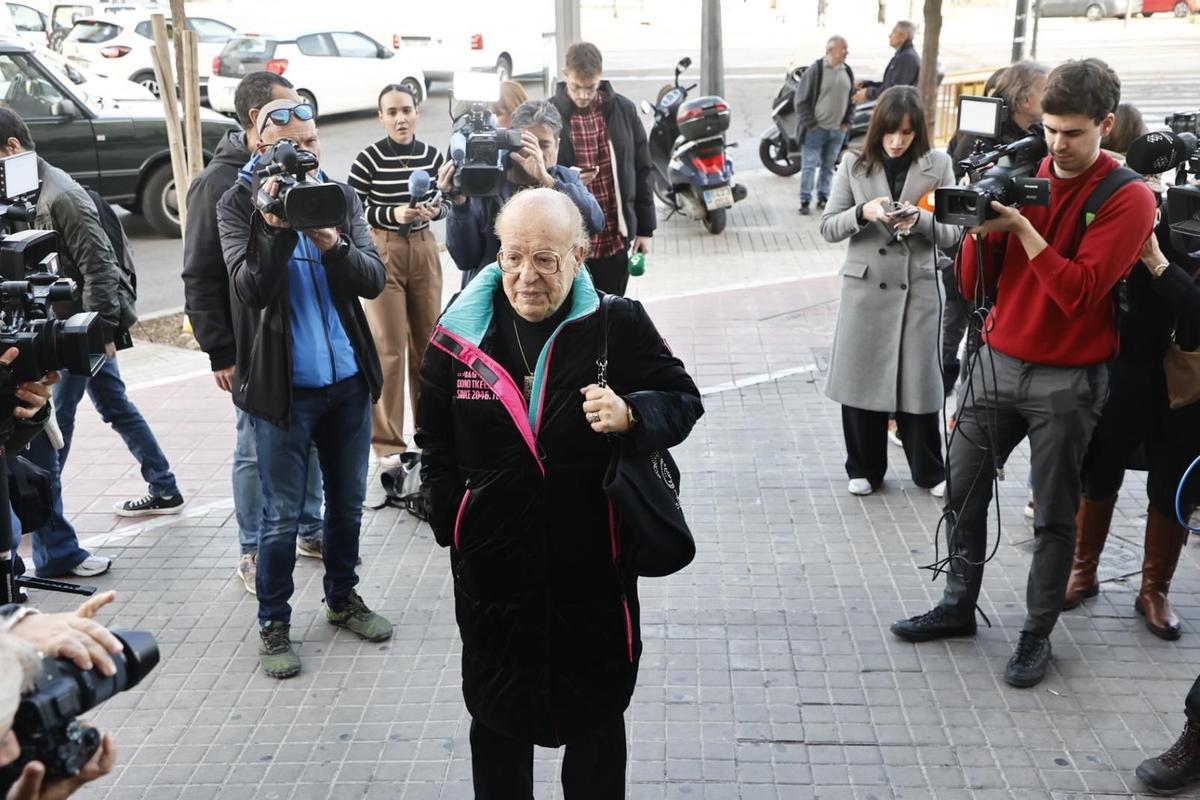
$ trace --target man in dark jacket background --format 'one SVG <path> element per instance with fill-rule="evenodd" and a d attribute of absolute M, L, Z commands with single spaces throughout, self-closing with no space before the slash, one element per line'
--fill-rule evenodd
<path fill-rule="evenodd" d="M 815 173 L 819 170 L 817 185 L 818 207 L 823 209 L 827 201 L 838 155 L 845 140 L 854 111 L 854 104 L 850 97 L 854 91 L 854 73 L 847 63 L 848 45 L 845 38 L 835 35 L 826 42 L 826 55 L 812 64 L 803 74 L 796 90 L 795 101 L 799 129 L 797 135 L 802 144 L 802 168 L 800 184 L 800 214 L 809 215 Z"/>
<path fill-rule="evenodd" d="M 562 117 L 565 131 L 559 151 L 558 164 L 580 167 L 580 178 L 597 200 L 605 219 L 604 230 L 592 236 L 587 264 L 597 288 L 607 293 L 623 295 L 628 284 L 628 260 L 631 252 L 649 253 L 651 236 L 657 226 L 651 180 L 651 160 L 645 130 L 632 101 L 614 91 L 610 83 L 602 79 L 602 55 L 594 44 L 579 41 L 570 46 L 565 55 L 564 77 L 552 101 Z"/>
<path fill-rule="evenodd" d="M 894 86 L 917 86 L 922 61 L 914 46 L 915 26 L 911 21 L 902 20 L 896 23 L 889 35 L 889 45 L 895 49 L 895 53 L 885 69 L 882 81 L 861 81 L 855 86 L 858 90 L 853 99 L 855 104 L 877 99 L 885 90 Z"/>
<path fill-rule="evenodd" d="M 467 197 L 461 194 L 453 196 L 447 221 L 446 247 L 459 269 L 463 271 L 463 288 L 484 267 L 494 262 L 500 245 L 492 223 L 498 212 L 517 191 L 539 185 L 562 192 L 572 199 L 583 215 L 589 234 L 599 234 L 604 228 L 604 216 L 595 198 L 582 183 L 577 173 L 557 163 L 563 125 L 561 115 L 549 101 L 532 99 L 514 109 L 511 116 L 511 128 L 523 130 L 524 150 L 510 154 L 513 162 L 496 197 Z M 438 173 L 438 182 L 444 192 L 450 187 L 455 169 L 454 161 L 448 161 Z"/>
<path fill-rule="evenodd" d="M 214 380 L 223 391 L 232 392 L 236 355 L 234 317 L 245 312 L 231 295 L 227 270 L 221 249 L 216 211 L 219 198 L 235 184 L 240 169 L 247 163 L 260 141 L 255 125 L 261 108 L 274 99 L 300 100 L 291 83 L 280 75 L 259 70 L 243 77 L 235 93 L 235 105 L 242 132 L 230 132 L 219 144 L 212 160 L 190 185 L 187 198 L 188 209 L 183 272 L 186 311 L 196 340 L 210 359 Z M 236 571 L 248 592 L 254 593 L 259 528 L 261 524 L 263 499 L 257 471 L 257 460 L 252 418 L 240 409 L 236 409 L 236 438 L 232 475 L 234 504 L 239 533 L 240 555 Z M 300 518 L 297 553 L 319 558 L 321 539 L 321 475 L 316 459 L 310 456 L 307 490 Z"/>
<path fill-rule="evenodd" d="M 217 218 L 223 253 L 236 299 L 251 312 L 238 317 L 233 397 L 238 407 L 253 416 L 264 510 L 259 539 L 256 582 L 260 631 L 260 662 L 266 674 L 278 678 L 292 677 L 300 672 L 300 662 L 289 637 L 296 540 L 312 445 L 316 446 L 323 474 L 325 507 L 323 546 L 325 619 L 369 641 L 382 641 L 392 636 L 392 623 L 370 610 L 355 590 L 360 530 L 371 434 L 371 403 L 379 398 L 383 375 L 360 299 L 377 297 L 383 289 L 387 273 L 369 235 L 361 202 L 351 187 L 338 183 L 346 200 L 341 226 L 294 230 L 285 219 L 257 208 L 258 195 L 276 196 L 280 188 L 277 175 L 260 182 L 259 167 L 271 152 L 252 157 L 217 205 Z M 320 159 L 320 142 L 311 106 L 291 100 L 273 100 L 260 110 L 255 130 L 268 148 L 284 138 Z M 333 184 L 318 168 L 308 178 Z"/>

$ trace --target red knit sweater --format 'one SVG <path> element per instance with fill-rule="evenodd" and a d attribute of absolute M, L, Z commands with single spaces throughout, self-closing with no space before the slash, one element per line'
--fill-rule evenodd
<path fill-rule="evenodd" d="M 984 338 L 993 349 L 1027 362 L 1058 366 L 1084 366 L 1105 362 L 1117 355 L 1118 345 L 1112 289 L 1137 260 L 1154 224 L 1155 202 L 1151 190 L 1140 180 L 1125 185 L 1106 201 L 1081 240 L 1081 218 L 1085 202 L 1097 185 L 1118 165 L 1113 158 L 1104 152 L 1086 172 L 1069 180 L 1054 176 L 1049 156 L 1043 161 L 1037 176 L 1051 179 L 1051 204 L 1045 207 L 1025 206 L 1020 211 L 1049 244 L 1032 262 L 1015 234 L 990 234 L 984 241 L 985 280 L 993 286 L 996 265 L 1002 263 L 996 297 Z M 967 299 L 976 299 L 975 238 L 967 236 L 960 253 L 960 286 Z"/>

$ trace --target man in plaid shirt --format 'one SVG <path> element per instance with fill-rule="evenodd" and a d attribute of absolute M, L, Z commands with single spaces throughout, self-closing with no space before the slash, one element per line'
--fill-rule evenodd
<path fill-rule="evenodd" d="M 587 264 L 597 288 L 607 293 L 624 295 L 628 280 L 628 258 L 632 252 L 648 253 L 656 221 L 651 182 L 651 163 L 645 131 L 634 103 L 613 90 L 610 83 L 602 79 L 602 55 L 594 44 L 579 41 L 567 48 L 564 76 L 552 101 L 565 121 L 558 159 L 560 165 L 579 168 L 581 180 L 590 190 L 604 212 L 605 228 L 592 236 Z"/>

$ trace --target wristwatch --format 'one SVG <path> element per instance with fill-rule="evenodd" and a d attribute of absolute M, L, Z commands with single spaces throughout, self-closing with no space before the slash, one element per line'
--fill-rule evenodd
<path fill-rule="evenodd" d="M 340 233 L 336 245 L 324 254 L 331 260 L 339 260 L 345 258 L 348 254 L 350 250 L 351 244 L 349 237 L 344 233 Z"/>
<path fill-rule="evenodd" d="M 27 606 L 22 606 L 11 614 L 0 619 L 0 632 L 8 633 L 26 617 L 30 615 L 40 613 L 37 609 Z"/>
<path fill-rule="evenodd" d="M 1154 279 L 1160 278 L 1170 266 L 1170 262 L 1165 262 L 1154 266 L 1149 266 L 1149 269 Z"/>

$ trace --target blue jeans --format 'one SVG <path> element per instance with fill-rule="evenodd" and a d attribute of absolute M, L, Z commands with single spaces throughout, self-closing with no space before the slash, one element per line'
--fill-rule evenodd
<path fill-rule="evenodd" d="M 322 551 L 325 570 L 324 589 L 326 602 L 339 608 L 357 584 L 356 565 L 371 436 L 371 401 L 364 377 L 359 375 L 319 389 L 293 388 L 290 426 L 286 430 L 256 418 L 254 425 L 264 503 L 263 523 L 259 537 L 256 584 L 260 623 L 275 621 L 290 623 L 295 548 L 308 478 L 311 448 L 315 444 L 322 472 L 325 503 Z"/>
<path fill-rule="evenodd" d="M 76 409 L 86 391 L 103 420 L 120 435 L 129 451 L 139 461 L 142 476 L 149 486 L 150 493 L 157 497 L 174 497 L 180 493 L 169 464 L 152 431 L 136 407 L 129 400 L 115 359 L 108 359 L 96 375 L 87 377 L 64 373 L 53 394 L 56 417 L 64 439 L 64 447 L 58 453 L 59 471 L 65 468 L 71 445 L 75 423 Z"/>
<path fill-rule="evenodd" d="M 236 520 L 238 525 L 240 547 L 242 555 L 257 552 L 259 535 L 263 512 L 263 496 L 258 472 L 256 438 L 254 430 L 254 418 L 240 409 L 236 409 L 236 427 L 237 435 L 233 461 L 232 480 Z M 321 514 L 322 493 L 320 468 L 317 464 L 316 452 L 314 447 L 310 452 L 306 493 L 299 521 L 298 535 L 303 540 L 318 540 L 322 535 L 323 522 Z"/>
<path fill-rule="evenodd" d="M 840 128 L 828 129 L 814 127 L 807 130 L 802 147 L 802 166 L 800 186 L 800 195 L 801 203 L 808 203 L 812 201 L 813 178 L 819 163 L 820 171 L 817 181 L 817 193 L 819 198 L 828 198 L 837 158 L 846 135 Z"/>
<path fill-rule="evenodd" d="M 44 433 L 40 433 L 31 442 L 28 451 L 23 453 L 30 461 L 48 472 L 51 476 L 53 503 L 47 514 L 47 522 L 40 528 L 32 532 L 32 553 L 38 576 L 51 578 L 64 576 L 90 556 L 89 552 L 80 546 L 75 529 L 64 516 L 61 489 L 61 472 L 59 468 L 59 452 L 54 449 Z"/>

